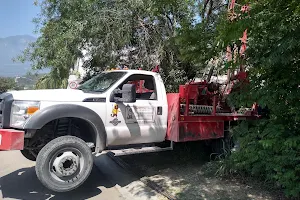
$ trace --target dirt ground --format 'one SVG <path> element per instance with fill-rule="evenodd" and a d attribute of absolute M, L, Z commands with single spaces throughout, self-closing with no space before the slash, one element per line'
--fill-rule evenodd
<path fill-rule="evenodd" d="M 131 166 L 133 170 L 139 171 L 144 175 L 141 179 L 149 179 L 157 184 L 178 199 L 187 200 L 234 200 L 274 200 L 285 199 L 282 193 L 278 191 L 269 189 L 262 183 L 254 180 L 250 181 L 249 180 L 245 181 L 232 177 L 223 178 L 215 175 L 216 170 L 214 162 L 217 161 L 210 161 L 209 155 L 201 153 L 201 150 L 195 151 L 188 146 L 172 151 L 157 153 L 143 154 L 124 156 L 121 159 Z"/>

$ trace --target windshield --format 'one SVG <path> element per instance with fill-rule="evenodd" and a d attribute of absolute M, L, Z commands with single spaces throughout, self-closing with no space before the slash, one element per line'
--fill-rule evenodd
<path fill-rule="evenodd" d="M 126 72 L 102 72 L 102 73 L 92 78 L 85 82 L 77 88 L 80 90 L 96 92 L 103 92 L 107 90 L 108 89 L 122 77 L 124 76 Z"/>

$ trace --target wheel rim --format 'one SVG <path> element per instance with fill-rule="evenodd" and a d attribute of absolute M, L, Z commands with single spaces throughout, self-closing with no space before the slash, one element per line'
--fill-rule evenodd
<path fill-rule="evenodd" d="M 78 178 L 82 171 L 85 163 L 85 161 L 82 154 L 78 149 L 72 148 L 65 148 L 58 151 L 54 154 L 51 156 L 49 164 L 49 170 L 51 177 L 60 182 L 69 182 Z"/>

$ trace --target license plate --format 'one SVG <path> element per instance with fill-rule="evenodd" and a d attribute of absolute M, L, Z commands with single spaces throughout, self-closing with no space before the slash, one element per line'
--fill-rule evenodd
<path fill-rule="evenodd" d="M 0 136 L 0 144 L 1 146 L 2 137 L 1 133 Z"/>

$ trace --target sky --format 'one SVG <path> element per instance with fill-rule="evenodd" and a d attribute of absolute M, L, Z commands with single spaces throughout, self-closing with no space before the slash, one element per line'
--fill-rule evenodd
<path fill-rule="evenodd" d="M 37 36 L 33 33 L 35 29 L 35 24 L 32 22 L 33 18 L 37 17 L 39 13 L 40 9 L 40 8 L 34 5 L 34 0 L 0 0 L 0 38 L 8 37 L 9 36 L 22 35 L 26 35 Z"/>

